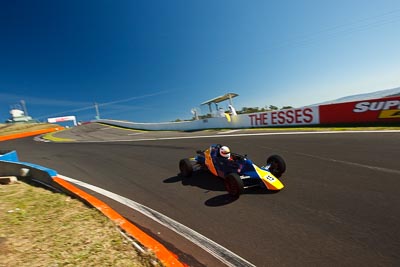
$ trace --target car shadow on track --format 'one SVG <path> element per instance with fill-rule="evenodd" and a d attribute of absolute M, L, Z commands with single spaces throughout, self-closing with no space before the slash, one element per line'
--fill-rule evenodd
<path fill-rule="evenodd" d="M 228 194 L 229 193 L 217 196 L 210 199 L 205 202 L 205 205 L 212 207 L 216 207 L 221 206 L 232 203 L 233 202 L 239 199 L 241 197 L 234 197 L 230 195 Z M 263 188 L 246 188 L 242 194 L 242 196 L 245 195 L 265 194 L 274 194 L 278 192 L 276 191 L 270 191 Z"/>
<path fill-rule="evenodd" d="M 177 174 L 177 175 L 164 180 L 164 183 L 171 183 L 180 182 L 185 186 L 193 186 L 198 187 L 205 190 L 214 191 L 225 191 L 225 187 L 222 179 L 216 177 L 207 172 L 202 172 L 200 171 L 195 173 L 190 177 L 184 177 L 179 174 Z"/>
<path fill-rule="evenodd" d="M 179 174 L 175 176 L 165 179 L 163 183 L 170 183 L 181 182 L 185 186 L 193 186 L 209 191 L 216 191 L 214 192 L 220 191 L 225 193 L 214 197 L 206 201 L 205 205 L 213 207 L 225 205 L 229 204 L 237 200 L 238 198 L 233 197 L 226 192 L 223 180 L 214 176 L 207 172 L 203 172 L 199 171 L 200 172 L 195 173 L 190 177 L 184 177 Z"/>
<path fill-rule="evenodd" d="M 184 177 L 179 174 L 175 176 L 165 179 L 163 183 L 172 183 L 181 182 L 185 186 L 193 186 L 209 191 L 219 191 L 224 192 L 224 194 L 213 197 L 207 200 L 205 203 L 206 206 L 215 207 L 226 205 L 231 203 L 239 199 L 239 197 L 234 197 L 227 193 L 224 184 L 223 179 L 217 178 L 211 174 L 207 172 L 198 172 L 189 177 Z M 270 191 L 263 188 L 255 187 L 253 188 L 246 188 L 242 194 L 250 195 L 257 194 L 275 194 L 277 191 Z"/>

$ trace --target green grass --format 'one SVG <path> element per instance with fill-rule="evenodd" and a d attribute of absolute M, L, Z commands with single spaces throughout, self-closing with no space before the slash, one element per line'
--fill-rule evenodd
<path fill-rule="evenodd" d="M 131 243 L 126 240 L 118 231 L 115 225 L 107 218 L 95 209 L 85 205 L 80 201 L 59 193 L 54 193 L 42 188 L 20 182 L 12 185 L 0 185 L 0 266 L 129 266 L 161 266 L 153 255 L 148 253 L 142 254 L 135 250 Z"/>
<path fill-rule="evenodd" d="M 88 207 L 80 201 L 59 193 L 54 193 L 42 188 L 20 182 L 12 185 L 0 185 L 0 266 L 125 266 L 162 266 L 152 253 L 141 253 L 136 250 L 131 243 L 124 238 L 113 223 L 96 209 Z M 24 124 L 0 124 L 0 135 L 6 135 L 54 127 L 58 125 L 34 123 Z M 50 135 L 51 139 L 58 141 L 72 140 L 57 138 Z"/>
<path fill-rule="evenodd" d="M 14 124 L 0 124 L 0 136 L 4 136 L 19 133 L 28 132 L 38 130 L 53 128 L 57 127 L 61 127 L 61 126 L 53 124 L 45 123 L 16 123 Z"/>

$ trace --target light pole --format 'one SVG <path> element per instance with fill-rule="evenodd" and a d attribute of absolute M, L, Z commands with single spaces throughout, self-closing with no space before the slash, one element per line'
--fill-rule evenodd
<path fill-rule="evenodd" d="M 96 117 L 95 117 L 98 121 L 100 119 L 100 115 L 98 105 L 96 102 L 94 104 L 96 112 Z"/>
<path fill-rule="evenodd" d="M 28 116 L 28 112 L 26 106 L 25 100 L 22 100 L 20 101 L 24 112 L 25 117 L 26 116 Z"/>

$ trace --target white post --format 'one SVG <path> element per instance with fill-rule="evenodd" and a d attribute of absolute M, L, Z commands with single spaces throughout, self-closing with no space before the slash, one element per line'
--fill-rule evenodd
<path fill-rule="evenodd" d="M 98 105 L 95 101 L 94 105 L 95 105 L 96 114 L 96 118 L 97 120 L 100 119 L 100 115 Z"/>

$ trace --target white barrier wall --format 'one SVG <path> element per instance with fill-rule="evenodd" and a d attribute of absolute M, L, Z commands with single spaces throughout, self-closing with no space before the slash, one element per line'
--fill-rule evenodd
<path fill-rule="evenodd" d="M 319 110 L 318 106 L 289 109 L 256 113 L 247 114 L 243 114 L 236 116 L 232 116 L 230 122 L 225 118 L 210 118 L 201 120 L 177 122 L 153 123 L 140 123 L 103 119 L 94 121 L 123 127 L 128 128 L 146 130 L 163 130 L 188 131 L 208 129 L 237 128 L 255 128 L 268 127 L 291 126 L 312 125 L 319 124 Z"/>
<path fill-rule="evenodd" d="M 53 123 L 69 121 L 73 121 L 74 125 L 77 126 L 77 124 L 76 117 L 74 116 L 66 116 L 62 117 L 49 118 L 46 120 L 50 123 Z"/>

